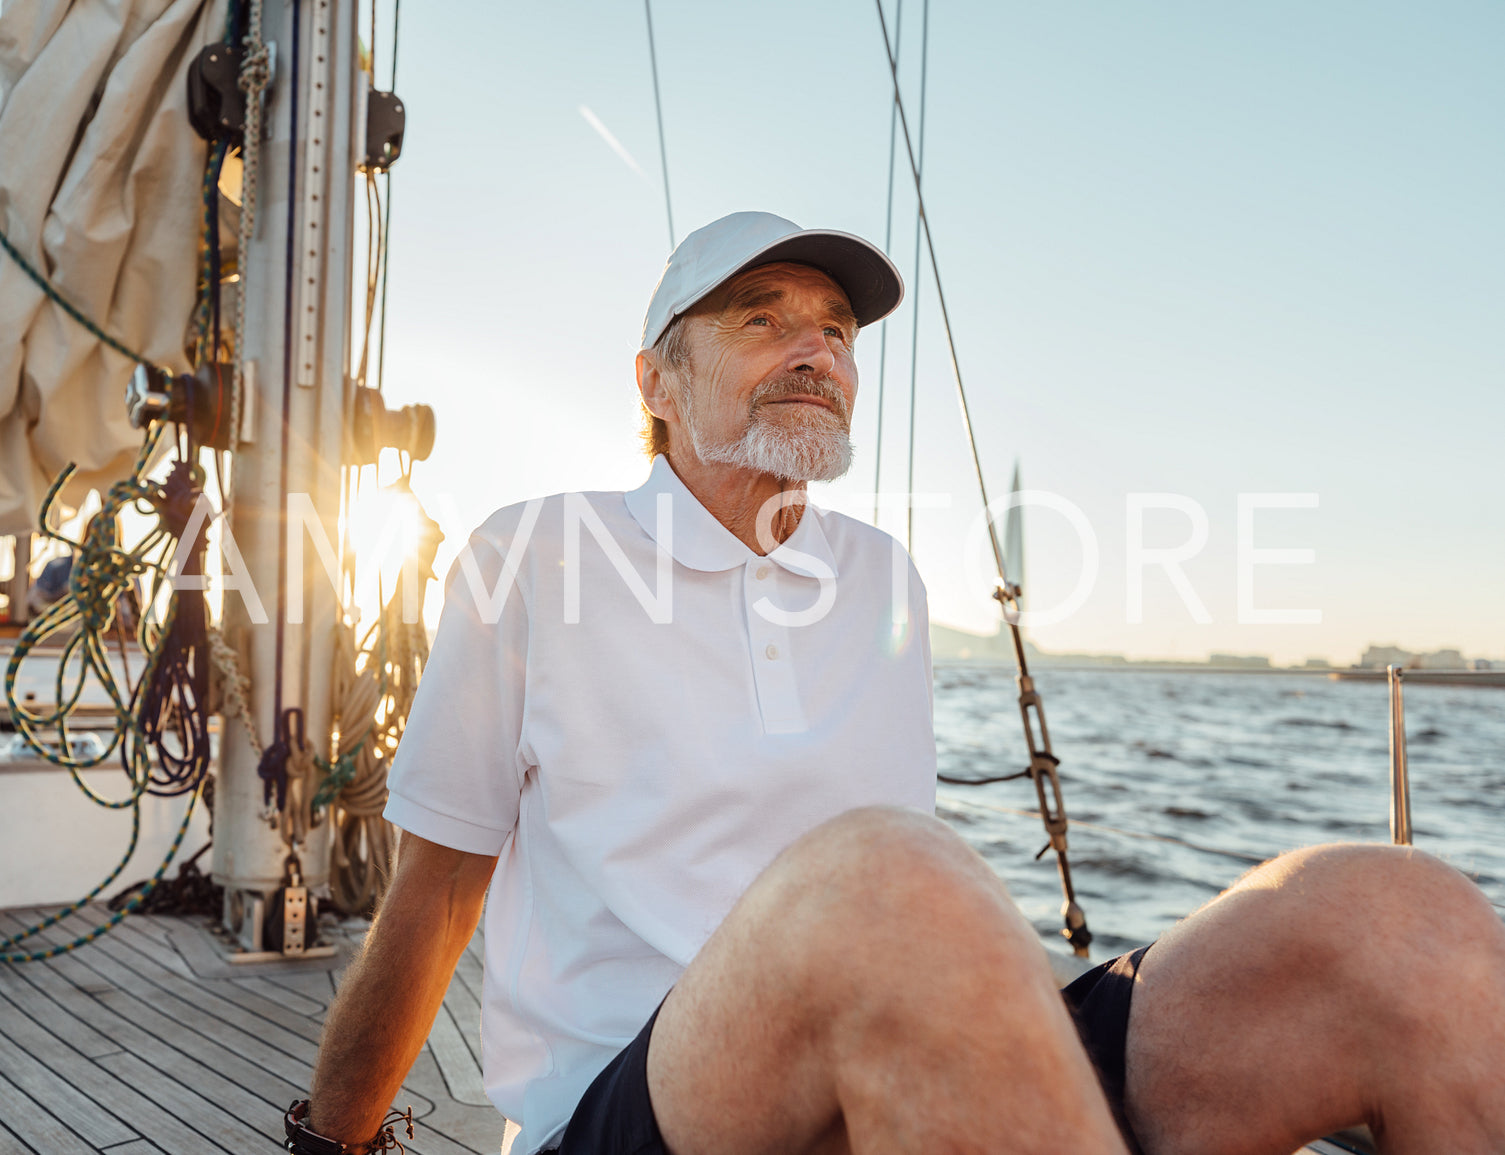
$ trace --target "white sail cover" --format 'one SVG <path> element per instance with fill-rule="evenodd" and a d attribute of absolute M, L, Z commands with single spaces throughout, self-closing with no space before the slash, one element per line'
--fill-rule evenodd
<path fill-rule="evenodd" d="M 186 69 L 203 45 L 223 38 L 226 0 L 0 0 L 0 225 L 14 246 L 72 303 L 114 338 L 158 364 L 186 372 L 185 337 L 194 302 L 202 208 L 201 189 L 207 146 L 187 121 Z M 107 485 L 128 471 L 142 438 L 126 421 L 122 393 L 134 366 L 79 325 L 41 291 L 9 256 L 0 251 L 0 535 L 34 529 L 41 500 L 56 474 L 71 461 L 80 467 L 69 504 L 89 488 Z"/>
<path fill-rule="evenodd" d="M 1008 509 L 1006 516 L 1003 548 L 1008 581 L 1023 588 L 1025 581 L 1022 506 L 1016 498 L 1021 492 L 1021 481 L 1020 464 L 1016 459 L 1010 490 L 1015 499 Z M 1023 607 L 1025 594 L 1021 593 L 1019 603 Z"/>

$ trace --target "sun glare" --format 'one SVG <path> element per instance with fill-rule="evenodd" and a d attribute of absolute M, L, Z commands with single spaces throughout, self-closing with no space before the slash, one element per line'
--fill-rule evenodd
<path fill-rule="evenodd" d="M 348 541 L 355 554 L 355 601 L 361 621 L 371 622 L 383 603 L 392 597 L 406 565 L 411 580 L 422 580 L 429 576 L 436 546 L 443 535 L 402 480 L 391 485 L 364 489 L 354 498 L 348 524 Z"/>

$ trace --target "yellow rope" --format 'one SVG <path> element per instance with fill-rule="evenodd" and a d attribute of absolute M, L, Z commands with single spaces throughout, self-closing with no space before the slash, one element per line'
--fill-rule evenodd
<path fill-rule="evenodd" d="M 305 740 L 299 741 L 296 735 L 290 746 L 286 766 L 288 786 L 285 805 L 278 818 L 281 837 L 285 844 L 295 849 L 304 845 L 309 831 L 319 824 L 319 817 L 314 813 L 313 804 L 315 781 L 319 774 L 314 748 Z"/>
<path fill-rule="evenodd" d="M 396 591 L 382 611 L 366 649 L 358 649 L 351 629 L 342 629 L 337 652 L 334 689 L 339 733 L 331 775 L 321 792 L 331 794 L 331 855 L 329 883 L 334 902 L 343 910 L 354 913 L 370 910 L 385 888 L 395 843 L 395 830 L 381 817 L 387 800 L 387 773 L 407 718 L 428 652 L 427 636 L 422 624 L 402 621 L 404 593 L 401 578 Z"/>
<path fill-rule="evenodd" d="M 250 681 L 240 668 L 238 654 L 224 639 L 218 628 L 210 625 L 206 630 L 214 669 L 219 673 L 220 711 L 224 716 L 237 718 L 241 723 L 249 745 L 259 762 L 264 752 L 248 702 L 250 691 Z"/>

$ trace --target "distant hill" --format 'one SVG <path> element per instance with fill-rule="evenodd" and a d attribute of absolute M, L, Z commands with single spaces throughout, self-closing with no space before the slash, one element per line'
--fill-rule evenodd
<path fill-rule="evenodd" d="M 932 622 L 930 630 L 933 659 L 939 661 L 998 662 L 1013 665 L 1014 655 L 1010 634 L 1002 627 L 994 635 L 982 635 Z M 1063 664 L 1097 666 L 1122 666 L 1130 663 L 1122 655 L 1058 654 L 1042 652 L 1026 639 L 1025 644 L 1026 659 L 1032 665 Z"/>
<path fill-rule="evenodd" d="M 1131 660 L 1119 654 L 1058 653 L 1041 651 L 1026 639 L 1025 646 L 1026 660 L 1033 666 L 1110 667 L 1194 667 L 1221 670 L 1275 670 L 1268 656 L 1214 653 L 1204 662 L 1176 659 Z M 1001 626 L 996 634 L 984 635 L 933 622 L 930 629 L 933 660 L 1013 664 L 1014 658 L 1010 634 Z M 1353 669 L 1384 669 L 1389 663 L 1420 671 L 1487 671 L 1505 669 L 1505 661 L 1464 657 L 1457 649 L 1446 649 L 1420 655 L 1392 646 L 1370 646 Z M 1331 666 L 1324 658 L 1309 658 L 1299 669 L 1317 672 L 1351 668 Z"/>
<path fill-rule="evenodd" d="M 1216 669 L 1271 669 L 1271 662 L 1266 655 L 1212 654 L 1206 662 L 1189 661 L 1184 659 L 1151 660 L 1131 660 L 1119 654 L 1057 653 L 1041 651 L 1026 639 L 1025 654 L 1030 666 L 1113 667 L 1172 667 L 1203 666 Z M 983 635 L 932 622 L 930 634 L 933 660 L 1013 664 L 1014 656 L 1010 636 L 1003 626 L 994 635 Z"/>

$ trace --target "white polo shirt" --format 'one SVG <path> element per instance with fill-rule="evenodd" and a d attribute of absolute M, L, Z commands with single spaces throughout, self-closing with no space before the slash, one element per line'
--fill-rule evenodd
<path fill-rule="evenodd" d="M 390 775 L 386 818 L 426 840 L 499 858 L 485 913 L 486 960 L 482 1023 L 484 1083 L 497 1109 L 524 1128 L 514 1150 L 523 1155 L 555 1142 L 591 1080 L 634 1036 L 746 887 L 786 846 L 816 825 L 856 806 L 890 803 L 933 812 L 936 770 L 925 593 L 908 556 L 891 537 L 858 521 L 808 506 L 791 538 L 765 558 L 755 554 L 709 514 L 659 456 L 645 485 L 632 492 L 558 495 L 499 510 L 478 530 L 451 573 L 437 638 Z"/>

